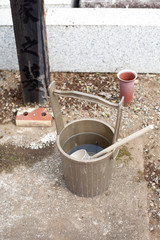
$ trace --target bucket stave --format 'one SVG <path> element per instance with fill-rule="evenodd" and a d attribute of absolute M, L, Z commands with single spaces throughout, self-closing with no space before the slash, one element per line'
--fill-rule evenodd
<path fill-rule="evenodd" d="M 75 146 L 76 142 L 72 141 L 72 136 L 75 136 L 80 133 L 86 133 L 90 132 L 92 133 L 88 138 L 83 138 L 79 139 L 78 144 L 82 145 L 88 143 L 96 144 L 101 147 L 104 148 L 112 144 L 113 134 L 114 134 L 113 129 L 107 124 L 102 121 L 98 120 L 84 119 L 80 119 L 82 120 L 77 120 L 72 122 L 65 126 L 65 127 L 57 138 L 57 145 L 60 152 L 63 165 L 64 176 L 67 187 L 70 191 L 79 196 L 86 197 L 92 197 L 100 194 L 107 190 L 111 179 L 113 163 L 115 157 L 118 151 L 117 149 L 108 154 L 96 159 L 92 160 L 91 159 L 83 161 L 80 159 L 75 159 L 67 153 Z M 97 133 L 100 136 L 97 139 Z M 71 143 L 66 140 L 70 139 Z M 68 142 L 66 147 L 66 141 Z"/>

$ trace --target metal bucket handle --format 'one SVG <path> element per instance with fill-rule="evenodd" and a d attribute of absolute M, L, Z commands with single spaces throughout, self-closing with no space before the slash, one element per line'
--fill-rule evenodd
<path fill-rule="evenodd" d="M 114 134 L 112 143 L 114 143 L 117 141 L 120 125 L 122 113 L 122 110 L 124 102 L 124 96 L 118 104 L 116 103 L 111 103 L 108 101 L 98 96 L 93 95 L 76 91 L 65 91 L 57 90 L 56 88 L 55 81 L 54 81 L 50 84 L 49 89 L 49 91 L 52 109 L 54 114 L 55 122 L 57 130 L 57 132 L 58 136 L 64 127 L 64 124 L 60 107 L 59 102 L 57 96 L 59 95 L 65 97 L 70 97 L 85 100 L 95 103 L 104 105 L 105 106 L 109 106 L 117 109 L 117 117 L 116 121 Z"/>

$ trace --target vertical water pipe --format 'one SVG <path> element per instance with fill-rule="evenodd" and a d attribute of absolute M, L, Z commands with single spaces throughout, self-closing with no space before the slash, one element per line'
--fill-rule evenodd
<path fill-rule="evenodd" d="M 71 7 L 74 8 L 79 8 L 80 0 L 72 0 Z"/>

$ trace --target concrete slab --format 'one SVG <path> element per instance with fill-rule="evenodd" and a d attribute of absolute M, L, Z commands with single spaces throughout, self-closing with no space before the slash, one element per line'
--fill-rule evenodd
<path fill-rule="evenodd" d="M 20 148 L 14 143 L 15 147 L 9 145 L 1 138 L 0 150 L 2 160 L 10 163 L 11 168 L 7 168 L 5 163 L 0 172 L 0 210 L 1 214 L 0 223 L 0 239 L 7 240 L 15 240 L 19 239 L 23 240 L 38 239 L 66 240 L 93 239 L 104 240 L 108 239 L 113 240 L 149 240 L 148 231 L 147 199 L 146 182 L 138 178 L 138 168 L 134 154 L 132 160 L 128 161 L 125 158 L 115 162 L 114 172 L 111 185 L 109 191 L 93 198 L 83 198 L 75 196 L 66 188 L 63 173 L 62 166 L 59 153 L 56 147 L 51 147 L 37 150 Z M 8 143 L 12 143 L 9 139 L 13 139 L 13 135 L 20 139 L 20 134 L 15 134 L 19 129 L 13 131 L 10 126 L 3 127 L 4 138 L 8 135 Z M 25 131 L 21 132 L 21 136 L 25 139 L 25 144 L 29 143 L 29 136 Z M 37 129 L 32 128 L 32 136 L 36 137 Z M 143 161 L 141 149 L 139 149 L 139 160 Z M 54 127 L 48 128 L 47 132 L 54 132 Z M 41 130 L 41 134 L 47 134 L 46 131 Z M 9 128 L 11 131 L 9 135 Z"/>
<path fill-rule="evenodd" d="M 46 8 L 49 8 L 51 7 L 54 8 L 52 7 L 57 8 L 67 8 L 71 7 L 71 0 L 44 0 Z"/>
<path fill-rule="evenodd" d="M 110 7 L 129 8 L 127 7 L 134 8 L 156 8 L 160 7 L 160 5 L 159 1 L 153 0 L 120 0 L 81 0 L 81 6 L 84 7 Z"/>
<path fill-rule="evenodd" d="M 10 1 L 8 0 L 0 0 L 0 8 L 1 8 L 8 7 L 6 8 L 10 7 Z"/>
<path fill-rule="evenodd" d="M 160 13 L 159 9 L 73 9 L 71 8 L 66 10 L 64 9 L 54 9 L 50 8 L 47 13 L 47 17 L 46 22 L 47 26 L 82 26 L 156 26 L 160 26 Z M 63 15 L 63 18 L 60 18 L 61 15 Z M 154 14 L 154 18 L 153 20 L 153 16 Z"/>
<path fill-rule="evenodd" d="M 57 8 L 61 7 L 65 8 L 63 7 L 70 7 L 71 5 L 71 0 L 44 0 L 45 6 L 46 8 L 53 7 Z M 10 8 L 10 1 L 8 0 L 0 0 L 0 8 Z"/>
<path fill-rule="evenodd" d="M 159 73 L 160 65 L 160 11 L 156 9 L 73 9 L 70 8 L 66 9 L 61 8 L 53 9 L 49 8 L 46 16 L 47 32 L 49 52 L 49 56 L 51 71 L 57 72 L 116 72 L 124 68 L 130 68 L 140 73 Z M 0 56 L 0 69 L 18 69 L 18 65 L 16 49 L 12 24 L 10 9 L 0 9 Z"/>
<path fill-rule="evenodd" d="M 52 10 L 50 9 L 47 16 L 47 27 L 48 39 L 50 62 L 52 71 L 89 72 L 116 72 L 124 68 L 130 68 L 140 73 L 153 72 L 159 72 L 160 66 L 159 54 L 160 30 L 160 11 L 156 9 L 75 9 L 77 10 L 69 9 L 65 13 L 63 9 Z M 63 18 L 59 17 L 63 15 Z"/>

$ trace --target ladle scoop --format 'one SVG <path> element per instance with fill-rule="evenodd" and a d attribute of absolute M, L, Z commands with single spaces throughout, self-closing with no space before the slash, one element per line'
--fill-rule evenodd
<path fill-rule="evenodd" d="M 154 129 L 154 126 L 152 125 L 150 125 L 132 134 L 127 137 L 124 137 L 126 138 L 120 140 L 120 141 L 115 143 L 101 151 L 93 155 L 94 156 L 89 156 L 89 155 L 85 149 L 81 149 L 71 154 L 71 156 L 75 158 L 80 160 L 84 160 L 85 162 L 85 160 L 94 159 L 99 157 L 115 149 L 116 148 L 121 146 L 138 137 L 139 137 L 144 134 L 153 129 Z"/>

